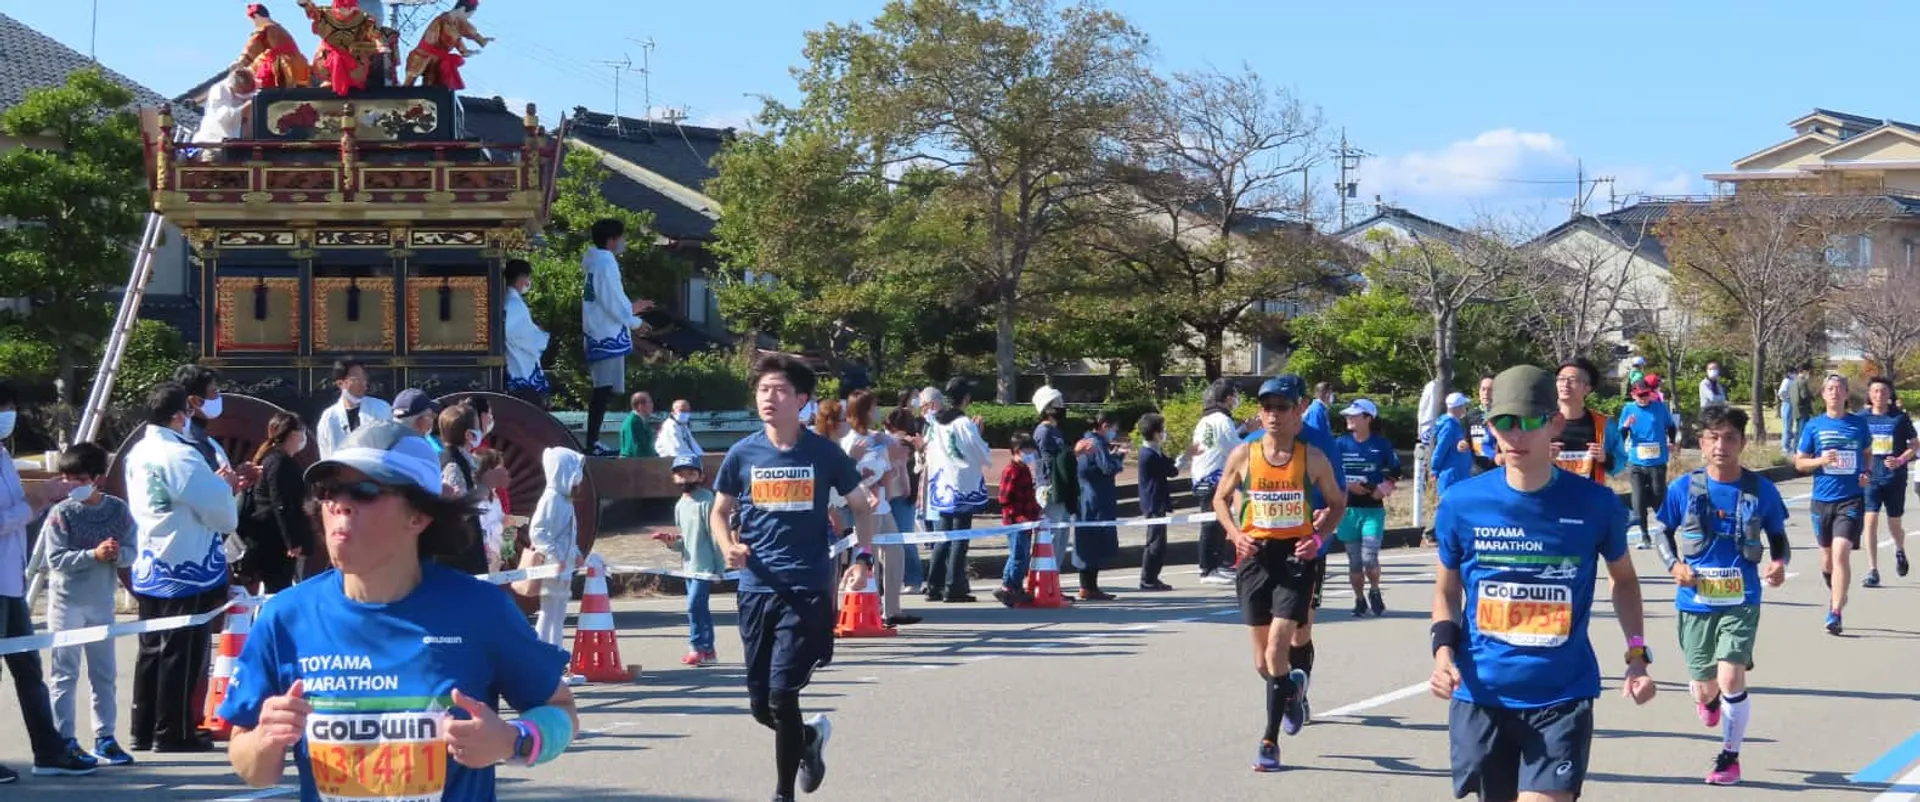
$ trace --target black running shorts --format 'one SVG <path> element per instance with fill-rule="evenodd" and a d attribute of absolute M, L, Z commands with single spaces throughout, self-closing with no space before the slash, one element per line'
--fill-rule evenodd
<path fill-rule="evenodd" d="M 1316 586 L 1318 579 L 1324 576 L 1324 561 L 1316 559 L 1298 560 L 1294 554 L 1298 540 L 1258 540 L 1253 551 L 1239 563 L 1235 576 L 1236 590 L 1244 622 L 1250 626 L 1268 626 L 1276 617 L 1303 625 L 1309 623 L 1310 611 L 1317 597 Z"/>
<path fill-rule="evenodd" d="M 831 663 L 835 641 L 836 608 L 831 594 L 799 590 L 785 590 L 776 592 L 738 592 L 738 622 L 741 634 L 749 687 L 764 687 L 775 693 L 801 690 L 809 683 L 814 670 Z"/>
<path fill-rule="evenodd" d="M 1551 793 L 1570 792 L 1578 799 L 1587 771 L 1593 733 L 1592 700 L 1576 700 L 1536 709 L 1511 709 L 1481 706 L 1456 699 L 1451 702 L 1449 728 L 1455 799 L 1476 795 L 1487 800 L 1513 800 L 1523 792 Z"/>
<path fill-rule="evenodd" d="M 1857 549 L 1862 542 L 1864 500 L 1860 496 L 1837 501 L 1825 502 L 1816 500 L 1811 503 L 1810 512 L 1814 525 L 1816 541 L 1820 548 L 1828 548 L 1835 537 L 1844 539 Z"/>

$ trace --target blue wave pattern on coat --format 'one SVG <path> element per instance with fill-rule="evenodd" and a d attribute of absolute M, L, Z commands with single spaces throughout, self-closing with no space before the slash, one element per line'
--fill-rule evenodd
<path fill-rule="evenodd" d="M 594 362 L 623 357 L 630 353 L 633 349 L 630 331 L 623 329 L 612 337 L 601 339 L 585 337 L 585 357 L 590 362 Z"/>
<path fill-rule="evenodd" d="M 195 595 L 225 583 L 229 577 L 224 543 L 217 537 L 211 543 L 209 552 L 202 561 L 172 564 L 161 561 L 152 550 L 144 551 L 135 562 L 131 574 L 133 591 L 142 595 L 163 598 L 171 598 Z"/>
<path fill-rule="evenodd" d="M 529 391 L 544 394 L 551 393 L 551 387 L 544 370 L 536 363 L 526 378 L 509 377 L 505 386 L 507 391 Z"/>
<path fill-rule="evenodd" d="M 990 500 L 983 477 L 978 481 L 978 487 L 962 491 L 955 484 L 955 480 L 949 476 L 945 468 L 934 471 L 929 480 L 931 490 L 929 502 L 932 509 L 937 512 L 951 514 L 977 514 L 988 510 Z"/>

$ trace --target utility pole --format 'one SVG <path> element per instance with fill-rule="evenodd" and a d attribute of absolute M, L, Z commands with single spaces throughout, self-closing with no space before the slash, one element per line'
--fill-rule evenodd
<path fill-rule="evenodd" d="M 1583 160 L 1577 160 L 1575 190 L 1570 210 L 1570 218 L 1576 218 L 1583 214 L 1588 203 L 1599 185 L 1604 183 L 1610 187 L 1610 204 L 1617 208 L 1617 197 L 1613 194 L 1615 179 L 1610 176 L 1598 176 L 1589 180 L 1585 175 Z"/>
<path fill-rule="evenodd" d="M 1339 204 L 1339 224 L 1341 229 L 1345 229 L 1348 224 L 1348 201 L 1357 197 L 1358 182 L 1349 178 L 1350 172 L 1356 171 L 1363 159 L 1374 155 L 1349 145 L 1344 127 L 1342 127 L 1340 143 L 1335 153 L 1338 163 L 1339 177 L 1335 186 Z"/>

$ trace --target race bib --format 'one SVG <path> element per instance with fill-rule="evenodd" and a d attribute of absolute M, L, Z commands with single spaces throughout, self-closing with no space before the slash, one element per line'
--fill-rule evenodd
<path fill-rule="evenodd" d="M 1887 456 L 1894 453 L 1894 439 L 1892 433 L 1872 435 L 1871 453 L 1876 456 Z"/>
<path fill-rule="evenodd" d="M 1573 620 L 1572 588 L 1560 585 L 1484 581 L 1480 583 L 1477 599 L 1475 621 L 1480 634 L 1515 646 L 1548 648 L 1561 646 L 1570 639 Z"/>
<path fill-rule="evenodd" d="M 813 466 L 750 468 L 749 499 L 753 507 L 770 512 L 797 512 L 810 511 L 814 508 L 815 490 L 815 476 Z"/>
<path fill-rule="evenodd" d="M 1559 452 L 1555 460 L 1557 465 L 1564 470 L 1582 475 L 1589 475 L 1592 471 L 1592 462 L 1589 454 L 1585 449 L 1580 450 L 1568 450 Z"/>
<path fill-rule="evenodd" d="M 1307 522 L 1307 502 L 1304 490 L 1299 489 L 1249 490 L 1248 520 L 1251 528 L 1265 530 L 1283 530 L 1301 527 Z"/>
<path fill-rule="evenodd" d="M 449 768 L 447 747 L 442 735 L 447 718 L 443 713 L 413 712 L 315 713 L 308 718 L 307 747 L 316 789 L 325 802 L 440 802 Z"/>
<path fill-rule="evenodd" d="M 1718 568 L 1694 568 L 1695 579 L 1695 596 L 1703 604 L 1716 607 L 1729 606 L 1736 606 L 1744 603 L 1746 594 L 1743 572 L 1737 567 L 1722 567 Z"/>
<path fill-rule="evenodd" d="M 1852 476 L 1859 472 L 1858 452 L 1850 449 L 1837 450 L 1835 463 L 1825 468 L 1823 472 L 1829 475 L 1837 475 Z"/>
<path fill-rule="evenodd" d="M 1656 460 L 1661 457 L 1661 444 L 1656 442 L 1654 443 L 1644 443 L 1636 444 L 1636 458 L 1645 461 Z"/>

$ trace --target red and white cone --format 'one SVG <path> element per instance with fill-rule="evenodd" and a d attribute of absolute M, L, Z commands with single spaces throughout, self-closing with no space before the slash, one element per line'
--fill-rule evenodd
<path fill-rule="evenodd" d="M 608 592 L 604 562 L 597 553 L 586 559 L 587 574 L 577 619 L 571 667 L 571 672 L 590 682 L 627 682 L 632 680 L 632 672 L 621 660 Z"/>

